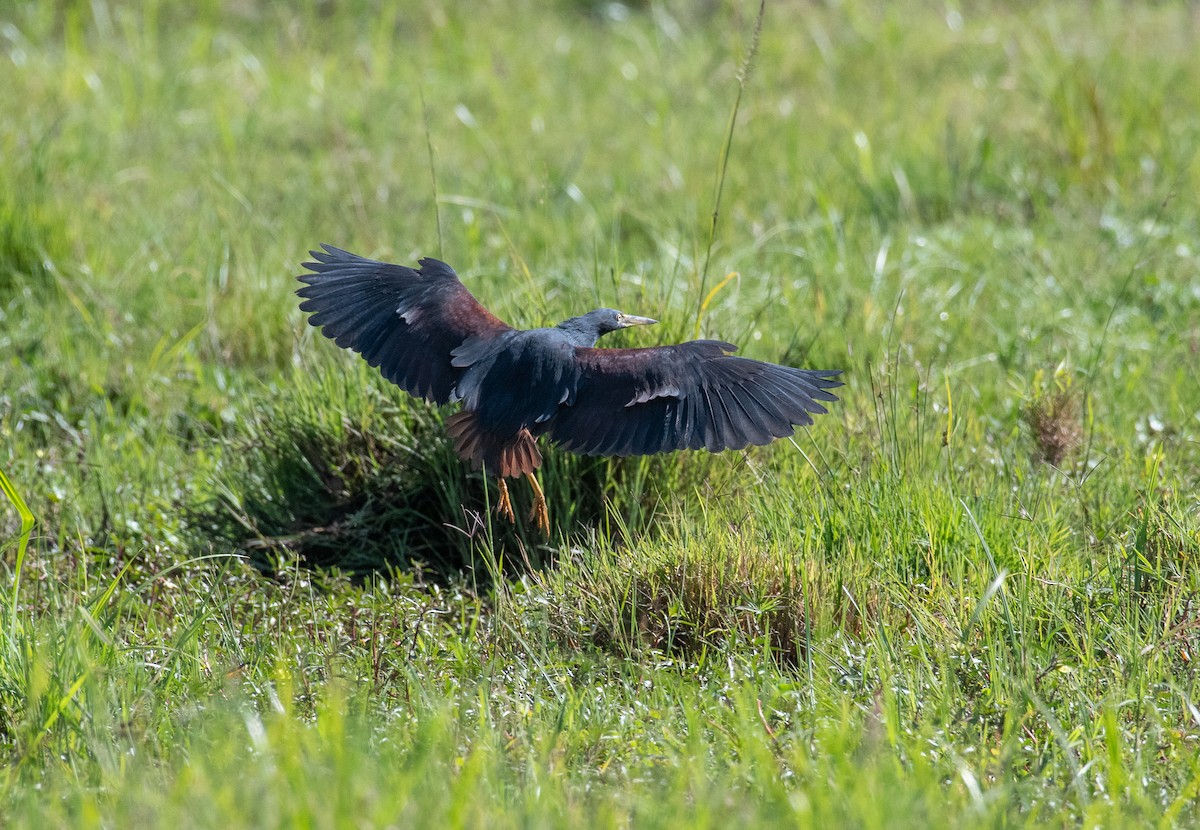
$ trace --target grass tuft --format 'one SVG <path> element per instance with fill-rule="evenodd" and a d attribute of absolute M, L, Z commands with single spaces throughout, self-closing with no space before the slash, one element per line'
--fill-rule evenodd
<path fill-rule="evenodd" d="M 1020 413 L 1034 443 L 1036 459 L 1055 467 L 1061 467 L 1080 447 L 1083 437 L 1083 425 L 1081 415 L 1081 396 L 1073 386 L 1069 376 L 1060 366 L 1051 379 L 1046 379 L 1045 374 L 1039 371 L 1035 376 L 1030 393 Z"/>
<path fill-rule="evenodd" d="M 232 544 L 263 570 L 273 574 L 296 557 L 311 567 L 334 568 L 360 575 L 399 568 L 452 573 L 471 563 L 472 539 L 451 524 L 486 521 L 463 508 L 469 483 L 443 432 L 438 412 L 394 393 L 365 372 L 344 366 L 299 373 L 286 385 L 262 392 L 239 415 L 237 432 L 226 441 L 212 501 L 194 514 L 189 523 L 200 542 Z"/>
<path fill-rule="evenodd" d="M 809 635 L 807 624 L 810 585 L 825 581 L 801 570 L 796 561 L 777 548 L 764 549 L 757 544 L 758 531 L 753 527 L 712 526 L 700 537 L 683 541 L 678 534 L 686 520 L 678 515 L 668 518 L 658 537 L 637 538 L 626 546 L 591 548 L 587 557 L 575 556 L 562 561 L 557 573 L 540 575 L 538 584 L 545 593 L 544 614 L 562 644 L 571 649 L 590 646 L 615 655 L 659 653 L 691 663 L 704 663 L 711 654 L 726 654 L 741 648 L 751 648 L 779 668 L 794 669 L 804 661 Z"/>
<path fill-rule="evenodd" d="M 236 548 L 268 574 L 296 557 L 309 567 L 340 569 L 358 575 L 402 569 L 448 577 L 480 567 L 480 548 L 498 551 L 486 557 L 518 573 L 553 562 L 557 551 L 546 542 L 582 533 L 618 537 L 652 528 L 664 494 L 683 484 L 703 479 L 706 461 L 686 466 L 677 459 L 599 459 L 578 457 L 543 444 L 544 465 L 539 475 L 545 484 L 552 526 L 551 540 L 543 538 L 526 516 L 533 502 L 525 481 L 508 482 L 518 520 L 514 526 L 493 516 L 496 480 L 469 469 L 454 452 L 440 410 L 406 397 L 355 358 L 338 354 L 312 372 L 298 372 L 281 386 L 253 395 L 236 417 L 237 429 L 223 441 L 222 457 L 209 503 L 191 512 L 189 524 L 199 545 Z"/>

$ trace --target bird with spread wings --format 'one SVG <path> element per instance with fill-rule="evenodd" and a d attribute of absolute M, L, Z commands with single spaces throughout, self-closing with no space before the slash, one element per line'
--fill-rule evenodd
<path fill-rule="evenodd" d="M 685 449 L 717 451 L 767 444 L 813 422 L 812 415 L 827 412 L 822 403 L 838 400 L 829 390 L 840 385 L 836 370 L 803 370 L 735 356 L 736 346 L 717 340 L 701 340 L 648 348 L 595 348 L 600 336 L 624 327 L 651 324 L 656 320 L 602 308 L 545 329 L 513 329 L 482 306 L 444 262 L 424 257 L 416 269 L 365 258 L 324 244 L 299 280 L 306 284 L 297 291 L 310 322 L 341 347 L 355 351 L 393 383 L 413 395 L 438 404 L 461 402 L 463 408 L 446 421 L 458 456 L 499 479 L 498 511 L 510 521 L 514 519 L 506 478 L 527 477 L 536 498 L 529 518 L 546 534 L 550 531 L 545 497 L 535 475 L 542 458 L 535 439 L 542 435 L 576 454 L 610 456 L 648 455 Z"/>

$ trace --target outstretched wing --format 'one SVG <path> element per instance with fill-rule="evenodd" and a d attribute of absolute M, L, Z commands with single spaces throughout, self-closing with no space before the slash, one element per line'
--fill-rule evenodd
<path fill-rule="evenodd" d="M 794 433 L 794 426 L 812 424 L 812 415 L 827 412 L 818 401 L 837 401 L 829 389 L 843 384 L 832 379 L 839 371 L 803 370 L 732 356 L 737 347 L 720 341 L 694 341 L 672 346 L 636 349 L 576 349 L 581 374 L 574 398 L 561 408 L 549 427 L 550 437 L 570 451 L 591 455 L 645 455 L 682 449 L 724 450 L 764 444 Z"/>
<path fill-rule="evenodd" d="M 359 353 L 388 379 L 411 394 L 442 404 L 450 400 L 454 385 L 462 370 L 453 366 L 451 352 L 470 337 L 489 337 L 511 328 L 484 308 L 468 291 L 450 266 L 431 258 L 421 259 L 419 269 L 370 260 L 325 244 L 323 251 L 310 251 L 316 261 L 303 263 L 312 272 L 297 278 L 307 285 L 297 290 L 301 309 L 312 313 L 309 322 L 338 345 Z"/>

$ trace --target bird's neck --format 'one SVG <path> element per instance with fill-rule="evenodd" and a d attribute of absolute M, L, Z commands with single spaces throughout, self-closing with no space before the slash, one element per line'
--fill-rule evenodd
<path fill-rule="evenodd" d="M 596 323 L 585 315 L 568 319 L 557 326 L 568 338 L 573 345 L 584 347 L 594 347 L 599 338 L 601 333 Z"/>

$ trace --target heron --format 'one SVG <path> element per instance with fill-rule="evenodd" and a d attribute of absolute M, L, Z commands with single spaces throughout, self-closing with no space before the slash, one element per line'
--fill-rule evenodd
<path fill-rule="evenodd" d="M 543 458 L 536 442 L 541 436 L 573 453 L 596 456 L 641 456 L 687 449 L 714 452 L 767 444 L 813 422 L 813 415 L 828 412 L 821 402 L 835 402 L 840 370 L 806 370 L 735 356 L 736 346 L 720 340 L 698 340 L 646 348 L 596 348 L 601 336 L 623 328 L 653 324 L 656 320 L 603 307 L 548 327 L 525 330 L 512 327 L 490 312 L 472 295 L 447 263 L 422 257 L 416 268 L 369 259 L 324 243 L 303 266 L 300 309 L 311 314 L 307 321 L 340 347 L 354 351 L 405 392 L 438 405 L 461 402 L 461 409 L 445 421 L 457 456 L 498 479 L 497 513 L 511 522 L 516 521 L 506 480 L 527 478 L 535 499 L 528 518 L 547 536 L 550 528 L 545 495 L 535 475 Z"/>

